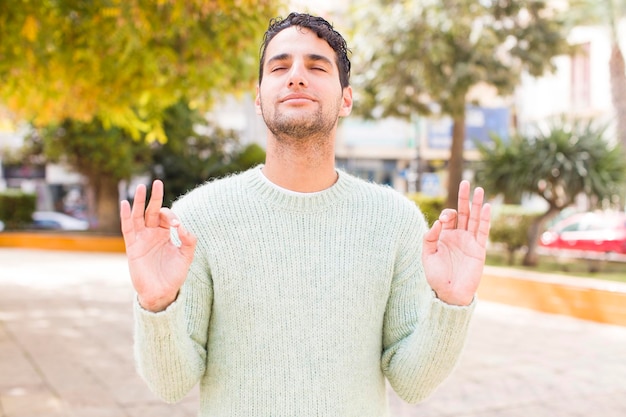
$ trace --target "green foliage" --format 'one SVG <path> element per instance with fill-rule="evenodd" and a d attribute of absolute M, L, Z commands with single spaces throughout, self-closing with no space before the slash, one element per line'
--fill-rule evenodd
<path fill-rule="evenodd" d="M 438 219 L 440 214 L 444 208 L 444 199 L 440 197 L 434 197 L 426 195 L 419 193 L 414 193 L 406 196 L 411 200 L 418 206 L 424 215 L 430 227 Z"/>
<path fill-rule="evenodd" d="M 626 159 L 620 145 L 610 146 L 605 137 L 606 127 L 596 125 L 593 121 L 577 119 L 570 121 L 560 117 L 544 128 L 537 127 L 536 131 L 524 136 L 520 135 L 507 143 L 495 137 L 492 147 L 485 144 L 478 146 L 481 156 L 481 163 L 476 167 L 475 176 L 476 182 L 481 184 L 490 195 L 502 194 L 509 200 L 525 193 L 542 197 L 548 204 L 548 209 L 544 214 L 535 219 L 529 230 L 528 243 L 529 248 L 524 261 L 524 265 L 535 265 L 538 260 L 535 248 L 543 224 L 566 207 L 572 204 L 578 195 L 583 194 L 587 196 L 591 207 L 609 204 L 617 205 L 626 179 Z"/>
<path fill-rule="evenodd" d="M 89 179 L 94 180 L 100 177 L 108 177 L 115 181 L 129 178 L 142 150 L 146 150 L 146 146 L 143 142 L 134 141 L 126 131 L 120 128 L 106 127 L 100 120 L 96 119 L 86 123 L 71 119 L 67 119 L 58 125 L 51 125 L 36 131 L 28 139 L 29 146 L 34 147 L 34 143 L 41 142 L 40 146 L 47 160 L 66 164 Z"/>
<path fill-rule="evenodd" d="M 151 161 L 150 172 L 153 177 L 162 179 L 164 183 L 164 204 L 169 205 L 180 196 L 203 182 L 247 169 L 263 162 L 265 158 L 265 151 L 255 144 L 242 148 L 239 143 L 239 138 L 235 132 L 209 125 L 199 112 L 190 108 L 186 103 L 181 102 L 169 109 L 164 117 L 164 126 L 169 139 L 165 144 L 155 143 L 151 145 Z"/>
<path fill-rule="evenodd" d="M 478 146 L 482 161 L 478 166 L 475 174 L 477 183 L 481 184 L 491 195 L 502 194 L 506 196 L 519 196 L 521 192 L 540 196 L 548 203 L 551 209 L 561 210 L 571 204 L 578 195 L 582 193 L 598 204 L 607 201 L 614 203 L 626 178 L 626 160 L 621 146 L 611 146 L 605 137 L 606 127 L 596 125 L 593 121 L 577 119 L 568 122 L 565 118 L 559 118 L 543 129 L 539 128 L 532 134 L 516 137 L 507 143 L 495 137 L 492 146 L 484 144 Z"/>
<path fill-rule="evenodd" d="M 520 206 L 516 205 L 501 205 L 493 213 L 490 231 L 490 242 L 499 243 L 505 247 L 508 254 L 509 265 L 513 265 L 515 253 L 521 249 L 528 246 L 529 236 L 529 229 L 541 214 L 536 212 L 527 210 Z"/>
<path fill-rule="evenodd" d="M 57 125 L 52 125 L 32 130 L 25 140 L 21 154 L 29 160 L 55 162 L 68 166 L 74 171 L 83 175 L 87 180 L 87 185 L 96 204 L 89 211 L 97 218 L 97 230 L 110 233 L 119 233 L 119 220 L 118 209 L 119 197 L 118 184 L 120 180 L 127 179 L 138 170 L 138 167 L 147 163 L 149 154 L 146 142 L 133 140 L 127 131 L 121 128 L 107 126 L 97 118 L 88 123 L 68 118 Z"/>
<path fill-rule="evenodd" d="M 359 113 L 371 116 L 395 115 L 409 117 L 417 112 L 429 115 L 435 103 L 445 115 L 454 116 L 464 113 L 467 95 L 471 87 L 484 83 L 495 86 L 501 94 L 510 94 L 517 85 L 523 69 L 536 76 L 554 68 L 551 58 L 568 50 L 562 17 L 543 0 L 494 1 L 456 0 L 436 2 L 377 1 L 364 7 L 356 5 L 354 13 L 355 34 L 353 47 L 355 51 L 353 84 L 359 94 L 355 109 Z"/>
<path fill-rule="evenodd" d="M 165 203 L 169 204 L 180 195 L 204 181 L 247 169 L 264 161 L 266 152 L 256 144 L 241 148 L 236 132 L 228 131 L 209 125 L 198 109 L 193 109 L 183 100 L 166 110 L 163 115 L 164 127 L 169 139 L 166 143 L 139 141 L 134 141 L 124 129 L 106 126 L 97 119 L 87 123 L 74 120 L 65 120 L 61 124 L 35 130 L 28 136 L 20 155 L 30 161 L 43 162 L 47 161 L 64 163 L 86 177 L 95 198 L 96 207 L 91 207 L 98 220 L 98 230 L 115 233 L 119 232 L 119 217 L 116 212 L 119 199 L 118 186 L 119 181 L 149 171 L 153 177 L 163 179 L 165 183 Z"/>
<path fill-rule="evenodd" d="M 617 34 L 617 25 L 622 16 L 626 16 L 626 1 L 622 0 L 568 0 L 569 8 L 565 14 L 568 24 L 573 27 L 580 25 L 603 25 L 610 28 L 613 33 Z"/>
<path fill-rule="evenodd" d="M 546 1 L 528 0 L 484 1 L 466 0 L 424 1 L 380 0 L 356 5 L 352 15 L 355 28 L 353 48 L 356 52 L 354 59 L 353 83 L 356 97 L 354 112 L 369 117 L 397 116 L 409 118 L 418 113 L 428 115 L 432 113 L 447 115 L 453 119 L 452 141 L 450 146 L 447 205 L 455 208 L 464 165 L 465 109 L 472 88 L 481 85 L 493 85 L 501 95 L 511 94 L 519 82 L 523 70 L 536 77 L 546 70 L 555 69 L 551 59 L 569 49 L 563 23 L 558 12 L 552 9 Z"/>
<path fill-rule="evenodd" d="M 137 138 L 146 132 L 149 140 L 165 140 L 161 122 L 162 111 L 186 96 L 198 106 L 209 106 L 216 95 L 251 88 L 255 79 L 259 44 L 270 17 L 274 16 L 280 3 L 267 0 L 218 1 L 204 0 L 133 0 L 119 1 L 99 0 L 89 1 L 67 0 L 35 2 L 28 0 L 0 1 L 0 101 L 20 116 L 39 126 L 58 124 L 68 119 L 84 123 L 97 119 L 109 126 L 121 127 Z"/>
<path fill-rule="evenodd" d="M 529 160 L 528 156 L 521 154 L 525 149 L 520 142 L 522 139 L 517 136 L 513 136 L 508 143 L 498 136 L 492 136 L 492 143 L 487 145 L 477 141 L 476 146 L 482 155 L 481 161 L 476 164 L 478 168 L 475 172 L 475 182 L 480 185 L 492 195 L 503 194 L 505 203 L 512 204 L 520 204 L 523 193 L 527 187 L 519 182 L 524 180 L 525 176 L 520 174 L 530 169 L 526 164 Z"/>
<path fill-rule="evenodd" d="M 17 229 L 22 229 L 32 222 L 32 215 L 36 208 L 36 195 L 32 194 L 24 193 L 20 191 L 13 191 L 9 190 L 0 193 L 0 221 L 4 222 L 6 230 Z"/>
<path fill-rule="evenodd" d="M 232 172 L 240 172 L 248 169 L 260 164 L 264 162 L 266 154 L 264 149 L 260 146 L 258 144 L 252 143 L 243 148 L 243 149 L 231 163 L 229 169 Z"/>

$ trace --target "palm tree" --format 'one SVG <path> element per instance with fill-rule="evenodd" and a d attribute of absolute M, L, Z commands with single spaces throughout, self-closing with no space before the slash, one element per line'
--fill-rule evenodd
<path fill-rule="evenodd" d="M 538 127 L 535 134 L 516 137 L 507 143 L 500 139 L 495 139 L 493 145 L 477 145 L 483 159 L 476 171 L 476 182 L 484 186 L 487 192 L 494 195 L 501 194 L 507 197 L 519 197 L 521 192 L 539 196 L 547 202 L 548 208 L 530 227 L 528 233 L 528 248 L 523 263 L 529 266 L 536 265 L 538 260 L 536 249 L 539 234 L 547 221 L 574 202 L 577 196 L 583 194 L 588 196 L 590 207 L 603 205 L 607 201 L 614 204 L 618 201 L 620 187 L 626 178 L 626 162 L 622 148 L 619 144 L 610 147 L 605 138 L 606 126 L 598 126 L 592 121 L 576 120 L 569 122 L 562 117 L 542 129 Z"/>
<path fill-rule="evenodd" d="M 479 163 L 479 168 L 475 173 L 476 183 L 481 185 L 484 189 L 489 190 L 494 194 L 501 194 L 504 199 L 504 203 L 509 205 L 520 204 L 523 196 L 523 188 L 519 181 L 523 181 L 523 177 L 514 171 L 526 172 L 528 168 L 522 164 L 525 160 L 521 154 L 524 150 L 522 142 L 524 139 L 518 136 L 513 136 L 508 143 L 500 137 L 494 135 L 492 138 L 493 142 L 488 145 L 477 141 L 476 145 L 486 159 Z"/>

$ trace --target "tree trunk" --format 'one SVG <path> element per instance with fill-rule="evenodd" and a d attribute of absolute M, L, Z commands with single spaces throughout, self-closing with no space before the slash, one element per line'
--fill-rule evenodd
<path fill-rule="evenodd" d="M 537 251 L 540 235 L 547 221 L 552 218 L 560 212 L 559 208 L 551 207 L 546 213 L 538 217 L 531 225 L 528 231 L 528 239 L 527 250 L 523 260 L 523 266 L 537 266 L 539 258 Z"/>
<path fill-rule="evenodd" d="M 466 128 L 465 123 L 465 112 L 464 110 L 453 119 L 452 143 L 450 149 L 450 156 L 448 166 L 448 190 L 446 204 L 446 208 L 457 208 L 458 200 L 458 188 L 463 176 L 464 162 L 464 144 Z"/>
<path fill-rule="evenodd" d="M 463 152 L 465 148 L 465 109 L 460 114 L 455 117 L 452 126 L 452 144 L 450 147 L 450 159 L 448 162 L 448 198 L 446 201 L 446 207 L 457 209 L 459 194 L 459 185 L 463 177 Z"/>
<path fill-rule="evenodd" d="M 514 266 L 515 262 L 515 256 L 517 249 L 511 248 L 507 248 L 508 258 L 508 265 L 510 266 Z"/>
<path fill-rule="evenodd" d="M 95 207 L 96 217 L 96 222 L 95 230 L 109 234 L 121 234 L 119 212 L 119 181 L 111 177 L 100 177 L 98 178 L 90 178 L 89 185 L 92 187 L 95 199 L 96 209 Z"/>
<path fill-rule="evenodd" d="M 626 75 L 624 57 L 618 43 L 614 41 L 612 48 L 609 64 L 610 68 L 610 75 L 612 102 L 615 110 L 617 123 L 616 127 L 617 131 L 617 136 L 621 144 L 626 148 Z"/>

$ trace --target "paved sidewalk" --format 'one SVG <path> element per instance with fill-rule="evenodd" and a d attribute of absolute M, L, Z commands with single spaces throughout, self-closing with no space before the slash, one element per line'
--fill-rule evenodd
<path fill-rule="evenodd" d="M 0 417 L 192 417 L 196 415 L 197 391 L 193 392 L 178 405 L 166 405 L 154 397 L 135 374 L 132 355 L 132 295 L 124 255 L 115 254 L 60 252 L 15 249 L 0 249 Z M 390 392 L 391 417 L 529 417 L 619 417 L 626 416 L 626 327 L 605 325 L 530 311 L 482 301 L 477 308 L 466 349 L 457 370 L 430 399 L 419 405 L 407 405 Z"/>

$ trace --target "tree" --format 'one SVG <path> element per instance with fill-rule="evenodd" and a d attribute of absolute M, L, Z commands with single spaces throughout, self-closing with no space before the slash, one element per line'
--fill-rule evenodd
<path fill-rule="evenodd" d="M 132 140 L 127 132 L 121 128 L 111 127 L 107 128 L 97 119 L 88 122 L 84 122 L 68 119 L 60 124 L 42 128 L 34 132 L 27 140 L 27 144 L 32 148 L 32 144 L 39 142 L 41 151 L 48 161 L 59 162 L 71 167 L 87 179 L 87 188 L 94 202 L 93 206 L 89 207 L 90 217 L 95 220 L 94 229 L 109 233 L 119 233 L 120 228 L 119 217 L 119 196 L 118 185 L 120 180 L 129 178 L 139 167 L 149 163 L 147 145 L 142 141 Z"/>
<path fill-rule="evenodd" d="M 129 164 L 136 156 L 132 149 L 142 145 L 132 141 L 165 142 L 167 138 L 163 125 L 163 116 L 168 108 L 183 100 L 200 110 L 209 109 L 216 97 L 252 88 L 256 75 L 259 40 L 277 6 L 268 0 L 219 1 L 203 0 L 178 1 L 174 0 L 96 0 L 92 1 L 62 0 L 37 2 L 18 0 L 0 3 L 0 102 L 21 118 L 31 123 L 36 130 L 41 129 L 51 156 L 64 160 L 87 178 L 95 196 L 99 230 L 117 231 L 117 181 L 128 177 L 132 168 Z"/>
<path fill-rule="evenodd" d="M 96 219 L 95 229 L 108 233 L 120 233 L 118 209 L 119 198 L 118 185 L 120 181 L 129 179 L 132 175 L 150 173 L 151 177 L 165 179 L 166 204 L 170 203 L 177 197 L 202 182 L 234 172 L 241 171 L 263 162 L 265 155 L 264 151 L 256 145 L 241 147 L 236 133 L 211 126 L 197 109 L 191 109 L 188 103 L 182 101 L 164 111 L 164 131 L 169 138 L 166 143 L 138 141 L 130 139 L 127 132 L 119 127 L 104 128 L 103 124 L 95 120 L 88 123 L 66 120 L 62 124 L 36 130 L 28 137 L 20 157 L 35 162 L 58 162 L 72 167 L 87 179 L 87 187 L 93 197 L 95 207 L 90 207 L 91 217 Z"/>
<path fill-rule="evenodd" d="M 196 106 L 207 108 L 217 95 L 251 88 L 254 78 L 260 38 L 277 6 L 269 0 L 218 1 L 206 0 L 127 0 L 97 0 L 91 1 L 69 0 L 41 1 L 15 0 L 0 3 L 0 101 L 21 118 L 30 121 L 36 126 L 48 126 L 70 120 L 86 124 L 97 118 L 105 128 L 112 126 L 123 128 L 135 138 L 147 133 L 148 140 L 165 140 L 161 119 L 163 110 L 186 98 Z"/>
<path fill-rule="evenodd" d="M 494 86 L 503 95 L 510 94 L 518 83 L 522 70 L 536 77 L 553 68 L 551 58 L 567 50 L 563 27 L 556 11 L 549 8 L 545 1 L 527 0 L 496 0 L 388 1 L 381 0 L 374 5 L 357 9 L 354 22 L 358 26 L 354 44 L 355 56 L 354 84 L 357 91 L 355 111 L 369 117 L 393 116 L 410 117 L 416 113 L 428 115 L 435 109 L 453 119 L 452 143 L 450 150 L 447 206 L 456 207 L 458 185 L 462 179 L 465 132 L 465 111 L 470 88 L 483 84 Z"/>
<path fill-rule="evenodd" d="M 622 146 L 610 146 L 605 138 L 606 126 L 596 126 L 592 121 L 576 120 L 569 122 L 561 118 L 542 129 L 538 128 L 536 133 L 517 137 L 508 143 L 496 138 L 490 147 L 482 143 L 477 145 L 482 157 L 475 174 L 475 180 L 483 186 L 487 192 L 492 194 L 517 195 L 521 192 L 539 196 L 546 201 L 548 208 L 531 226 L 528 233 L 528 249 L 523 261 L 524 265 L 536 265 L 538 260 L 536 249 L 539 234 L 546 222 L 565 208 L 571 205 L 581 193 L 589 197 L 590 207 L 617 203 L 621 186 L 626 179 L 626 161 Z"/>
<path fill-rule="evenodd" d="M 154 142 L 151 146 L 151 163 L 149 167 L 150 174 L 154 178 L 161 178 L 164 182 L 164 204 L 170 206 L 174 200 L 201 183 L 233 173 L 243 171 L 261 163 L 265 160 L 265 152 L 260 146 L 253 144 L 242 147 L 235 132 L 210 125 L 197 111 L 193 111 L 186 103 L 181 102 L 167 110 L 164 120 L 165 131 L 170 140 L 163 144 Z"/>
<path fill-rule="evenodd" d="M 522 200 L 526 186 L 524 173 L 528 172 L 531 168 L 526 164 L 532 162 L 525 153 L 527 149 L 524 142 L 525 138 L 518 136 L 513 136 L 508 143 L 497 135 L 491 135 L 492 142 L 488 145 L 477 143 L 477 146 L 484 159 L 477 165 L 482 168 L 475 172 L 476 181 L 486 190 L 502 196 L 505 204 L 512 205 L 520 204 Z"/>

